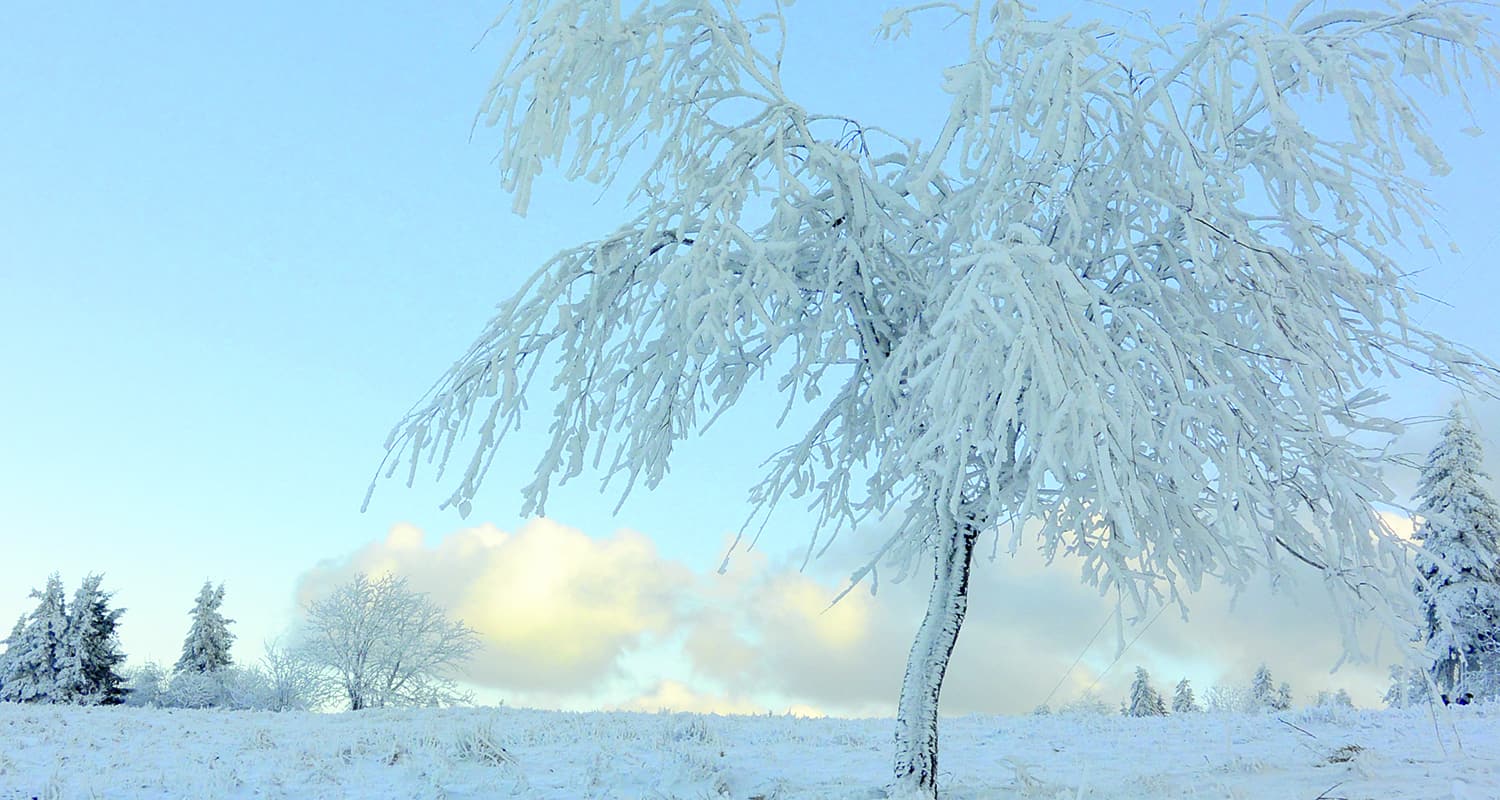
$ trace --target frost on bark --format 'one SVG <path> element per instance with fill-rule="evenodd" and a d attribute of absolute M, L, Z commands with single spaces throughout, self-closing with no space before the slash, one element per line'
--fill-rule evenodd
<path fill-rule="evenodd" d="M 969 580 L 974 548 L 982 530 L 970 521 L 957 526 L 956 534 L 936 548 L 934 554 L 934 580 L 926 612 L 911 649 L 898 703 L 895 760 L 895 779 L 899 787 L 936 786 L 938 745 L 938 705 L 943 679 L 967 609 Z"/>
<path fill-rule="evenodd" d="M 850 526 L 887 517 L 900 523 L 850 583 L 876 579 L 879 565 L 905 577 L 919 558 L 936 558 L 939 578 L 903 687 L 897 767 L 899 790 L 935 796 L 936 693 L 964 611 L 971 535 L 1034 536 L 1045 556 L 1076 555 L 1086 580 L 1137 612 L 1181 598 L 1209 574 L 1238 587 L 1259 571 L 1316 570 L 1349 619 L 1402 593 L 1404 549 L 1371 505 L 1387 498 L 1379 444 L 1400 427 L 1376 414 L 1379 381 L 1405 370 L 1492 392 L 1493 363 L 1419 326 L 1395 246 L 1424 237 L 1434 210 L 1406 162 L 1448 169 L 1428 133 L 1419 100 L 1428 93 L 1462 94 L 1466 76 L 1496 77 L 1495 49 L 1477 5 L 1434 1 L 1396 10 L 1332 9 L 1302 1 L 1286 19 L 1222 11 L 1161 30 L 1035 19 L 1017 2 L 933 2 L 887 13 L 881 29 L 894 38 L 925 16 L 952 36 L 953 65 L 934 78 L 950 107 L 927 131 L 891 131 L 802 105 L 782 87 L 787 17 L 780 5 L 724 0 L 517 0 L 498 24 L 511 38 L 480 118 L 499 133 L 501 181 L 523 214 L 540 173 L 631 186 L 629 218 L 611 235 L 559 252 L 504 304 L 470 348 L 393 429 L 382 474 L 454 469 L 449 504 L 467 514 L 497 450 L 534 402 L 549 400 L 551 440 L 524 495 L 524 513 L 544 513 L 550 487 L 590 471 L 625 494 L 661 480 L 676 442 L 705 428 L 749 392 L 779 392 L 787 406 L 809 405 L 814 421 L 772 456 L 749 501 L 758 514 L 789 498 L 816 510 L 809 556 Z M 1312 105 L 1343 110 L 1347 125 L 1321 132 L 1301 113 Z"/>

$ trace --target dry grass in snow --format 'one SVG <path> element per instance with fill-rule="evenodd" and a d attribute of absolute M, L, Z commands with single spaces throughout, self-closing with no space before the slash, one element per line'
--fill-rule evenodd
<path fill-rule="evenodd" d="M 892 721 L 620 713 L 567 713 L 512 709 L 386 710 L 339 714 L 267 713 L 4 705 L 0 705 L 0 800 L 115 798 L 297 798 L 557 798 L 724 798 L 776 800 L 880 797 L 891 753 Z M 1038 717 L 974 716 L 944 720 L 941 765 L 946 799 L 1137 800 L 1168 798 L 1255 800 L 1411 799 L 1493 800 L 1500 797 L 1500 708 L 1468 707 L 1446 714 L 1420 709 L 1390 712 L 1312 709 L 1271 716 L 1201 714 L 1145 719 L 1061 715 Z"/>

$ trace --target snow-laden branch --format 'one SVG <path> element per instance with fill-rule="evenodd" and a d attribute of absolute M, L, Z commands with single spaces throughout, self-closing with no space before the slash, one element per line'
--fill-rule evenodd
<path fill-rule="evenodd" d="M 1017 3 L 926 3 L 886 18 L 893 34 L 925 10 L 960 18 L 952 29 L 968 56 L 941 76 L 951 107 L 927 145 L 802 107 L 781 90 L 779 14 L 759 33 L 734 2 L 659 0 L 624 14 L 615 2 L 529 0 L 509 16 L 515 37 L 484 110 L 502 140 L 501 175 L 523 211 L 532 180 L 552 163 L 567 177 L 612 181 L 644 155 L 634 181 L 642 212 L 611 236 L 559 253 L 504 305 L 471 348 L 392 432 L 386 475 L 405 464 L 409 481 L 424 463 L 461 465 L 449 502 L 466 511 L 505 435 L 520 424 L 539 375 L 552 381 L 552 440 L 526 493 L 526 513 L 543 511 L 549 487 L 590 470 L 621 481 L 621 495 L 661 480 L 675 443 L 707 426 L 760 379 L 817 410 L 812 427 L 773 457 L 751 500 L 762 511 L 787 498 L 803 498 L 831 529 L 901 510 L 907 519 L 885 554 L 921 553 L 949 515 L 991 530 L 1004 520 L 1039 521 L 1042 549 L 1079 553 L 1087 579 L 1145 606 L 1213 574 L 1237 585 L 1258 568 L 1298 562 L 1362 592 L 1401 560 L 1371 504 L 1388 496 L 1371 436 L 1396 430 L 1371 409 L 1381 381 L 1410 370 L 1485 392 L 1497 387 L 1494 363 L 1423 328 L 1407 314 L 1411 294 L 1392 248 L 1422 235 L 1433 208 L 1408 162 L 1413 153 L 1434 173 L 1446 170 L 1414 91 L 1462 94 L 1465 79 L 1496 77 L 1495 47 L 1475 4 L 1434 1 L 1395 11 L 1309 14 L 1306 3 L 1285 20 L 1227 14 L 1144 34 L 1099 24 L 1035 21 Z M 1306 114 L 1314 102 L 1343 111 L 1337 125 Z"/>

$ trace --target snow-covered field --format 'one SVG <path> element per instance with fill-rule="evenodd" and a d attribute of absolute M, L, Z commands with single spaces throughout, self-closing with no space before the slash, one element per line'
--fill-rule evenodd
<path fill-rule="evenodd" d="M 616 713 L 567 713 L 506 709 L 401 710 L 324 715 L 0 705 L 0 800 L 96 798 L 562 798 L 878 798 L 888 769 L 891 721 Z M 942 737 L 945 798 L 1212 798 L 1298 800 L 1433 798 L 1500 799 L 1500 708 L 1468 707 L 1435 719 L 1425 708 L 1395 712 L 1312 709 L 1271 716 L 1198 714 L 1164 718 L 979 716 L 945 720 Z"/>

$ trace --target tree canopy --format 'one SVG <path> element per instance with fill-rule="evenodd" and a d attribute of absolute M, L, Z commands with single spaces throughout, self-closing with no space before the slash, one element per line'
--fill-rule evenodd
<path fill-rule="evenodd" d="M 774 1 L 761 14 L 734 0 L 651 0 L 630 7 L 600 0 L 518 0 L 496 25 L 512 35 L 481 117 L 500 134 L 500 176 L 522 214 L 544 169 L 595 182 L 627 181 L 633 216 L 610 235 L 560 252 L 506 301 L 473 344 L 391 432 L 384 474 L 460 464 L 449 503 L 466 514 L 501 444 L 551 381 L 550 442 L 524 495 L 523 513 L 544 513 L 550 486 L 593 471 L 628 492 L 661 481 L 676 443 L 708 426 L 752 388 L 811 409 L 813 422 L 771 458 L 749 501 L 761 512 L 794 497 L 818 513 L 808 552 L 849 526 L 886 517 L 900 523 L 851 583 L 892 562 L 903 575 L 922 557 L 935 561 L 932 599 L 912 652 L 898 713 L 897 782 L 934 796 L 937 692 L 967 606 L 968 572 L 976 539 L 1009 525 L 1011 549 L 1032 529 L 1044 554 L 1076 553 L 1086 580 L 1140 612 L 1214 576 L 1237 586 L 1257 571 L 1305 564 L 1360 598 L 1346 612 L 1376 604 L 1404 577 L 1404 551 L 1373 506 L 1387 498 L 1379 440 L 1400 428 L 1376 412 L 1379 381 L 1406 370 L 1493 392 L 1495 365 L 1424 327 L 1407 313 L 1412 294 L 1393 246 L 1424 235 L 1435 210 L 1408 164 L 1412 156 L 1436 173 L 1449 168 L 1428 132 L 1420 97 L 1447 92 L 1466 102 L 1464 79 L 1498 77 L 1495 42 L 1476 3 L 1423 1 L 1403 10 L 1332 9 L 1302 1 L 1284 18 L 1219 8 L 1182 24 L 1133 28 L 1070 19 L 1040 20 L 1018 1 L 928 2 L 887 12 L 880 31 L 896 37 L 924 16 L 950 31 L 953 62 L 940 76 L 949 111 L 925 137 L 906 136 L 798 102 L 781 82 L 787 15 Z M 1318 124 L 1306 111 L 1313 104 L 1339 109 L 1343 125 Z"/>

